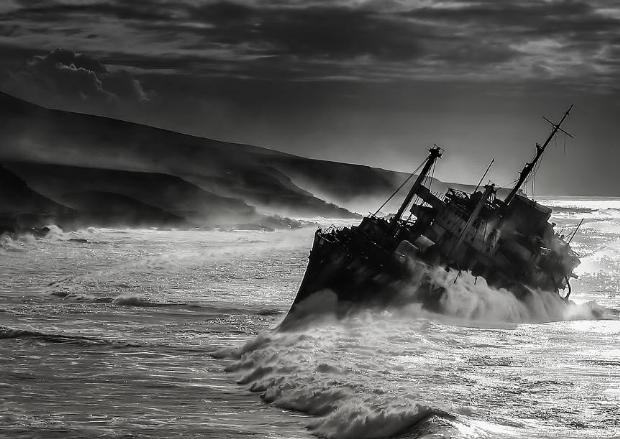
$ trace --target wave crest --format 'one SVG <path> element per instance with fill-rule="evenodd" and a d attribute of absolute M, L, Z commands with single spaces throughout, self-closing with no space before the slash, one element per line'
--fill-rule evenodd
<path fill-rule="evenodd" d="M 315 334 L 299 333 L 267 333 L 261 334 L 237 350 L 224 350 L 217 352 L 216 356 L 236 359 L 226 370 L 239 374 L 238 383 L 248 385 L 251 391 L 259 394 L 264 401 L 286 410 L 293 410 L 314 416 L 307 426 L 312 433 L 323 438 L 377 438 L 390 437 L 412 431 L 426 432 L 433 434 L 453 428 L 452 422 L 456 417 L 447 412 L 418 403 L 413 397 L 406 398 L 377 387 L 368 389 L 366 381 L 356 381 L 364 375 L 354 375 L 345 365 L 334 364 L 331 357 L 332 343 L 343 334 L 343 327 L 336 328 L 328 326 L 319 328 Z"/>
<path fill-rule="evenodd" d="M 499 289 L 489 286 L 484 278 L 474 276 L 469 272 L 458 272 L 454 270 L 446 270 L 442 268 L 436 268 L 431 271 L 431 277 L 434 283 L 444 291 L 440 300 L 442 313 L 449 316 L 478 321 L 520 323 L 531 323 L 570 320 L 586 320 L 603 318 L 604 309 L 594 303 L 578 304 L 572 301 L 566 301 L 556 293 L 539 290 L 533 290 L 522 300 L 518 299 L 513 293 L 505 289 Z"/>

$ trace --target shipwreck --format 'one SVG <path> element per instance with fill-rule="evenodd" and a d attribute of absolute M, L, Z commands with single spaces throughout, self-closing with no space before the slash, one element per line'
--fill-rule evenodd
<path fill-rule="evenodd" d="M 443 150 L 435 145 L 418 169 L 412 173 L 408 181 L 416 177 L 396 214 L 388 218 L 375 214 L 365 217 L 358 226 L 316 231 L 308 265 L 297 295 L 283 324 L 291 320 L 291 316 L 306 313 L 304 304 L 316 293 L 329 290 L 335 294 L 339 313 L 345 312 L 356 304 L 379 305 L 391 303 L 398 298 L 404 282 L 416 276 L 422 277 L 417 296 L 424 306 L 439 311 L 444 290 L 423 277 L 430 266 L 470 272 L 475 276 L 484 278 L 490 287 L 507 289 L 522 301 L 536 289 L 557 292 L 569 290 L 561 296 L 567 301 L 570 294 L 570 279 L 576 276 L 573 271 L 580 261 L 570 245 L 572 237 L 566 238 L 554 230 L 555 224 L 549 222 L 552 210 L 527 197 L 520 189 L 535 169 L 550 142 L 558 132 L 566 132 L 560 127 L 571 111 L 572 105 L 558 123 L 550 122 L 552 130 L 543 144 L 536 144 L 536 155 L 522 168 L 516 183 L 504 199 L 500 199 L 494 184 L 480 185 L 471 193 L 450 189 L 442 196 L 433 194 L 426 183 L 430 171 L 442 155 Z"/>

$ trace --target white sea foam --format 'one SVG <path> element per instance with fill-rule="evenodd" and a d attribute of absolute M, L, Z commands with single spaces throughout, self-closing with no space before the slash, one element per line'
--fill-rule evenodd
<path fill-rule="evenodd" d="M 618 438 L 618 388 L 620 320 L 570 320 L 589 317 L 588 305 L 577 304 L 592 300 L 618 310 L 618 274 L 619 253 L 612 223 L 599 227 L 594 219 L 586 220 L 573 241 L 584 259 L 571 296 L 577 303 L 558 317 L 555 300 L 535 296 L 542 315 L 519 303 L 510 312 L 512 298 L 485 289 L 465 273 L 440 273 L 436 276 L 451 289 L 445 300 L 452 311 L 443 315 L 427 311 L 412 299 L 403 306 L 383 310 L 365 309 L 338 320 L 326 302 L 318 301 L 328 316 L 291 332 L 265 332 L 281 318 L 274 310 L 286 312 L 305 269 L 313 230 L 270 233 L 91 229 L 48 238 L 11 241 L 20 251 L 2 251 L 2 289 L 0 308 L 6 327 L 0 329 L 0 357 L 10 358 L 3 375 L 4 430 L 8 436 L 39 436 L 53 430 L 72 437 L 117 435 L 148 436 L 155 431 L 171 437 L 307 437 L 306 426 L 318 437 L 468 438 L 563 437 Z M 159 307 L 136 308 L 111 304 L 118 296 L 129 302 L 143 299 Z M 24 384 L 29 387 L 30 401 L 24 408 Z M 568 226 L 577 226 L 579 216 L 564 219 Z M 68 241 L 74 238 L 88 239 L 88 244 Z M 261 405 L 250 388 L 267 402 Z M 228 347 L 209 357 L 219 347 Z"/>
<path fill-rule="evenodd" d="M 449 437 L 489 437 L 501 430 L 503 437 L 517 436 L 515 428 L 488 420 L 484 422 L 473 422 L 474 412 L 454 408 L 448 401 L 465 391 L 460 385 L 469 378 L 451 374 L 451 369 L 442 369 L 441 364 L 449 364 L 463 355 L 458 343 L 444 332 L 449 328 L 427 319 L 430 315 L 419 309 L 419 315 L 412 315 L 412 308 L 405 312 L 375 311 L 370 310 L 350 315 L 340 321 L 323 321 L 298 332 L 271 332 L 262 334 L 236 350 L 222 350 L 215 355 L 235 359 L 227 371 L 237 374 L 239 383 L 260 394 L 264 401 L 284 409 L 302 412 L 313 416 L 306 426 L 315 435 L 325 438 Z"/>
<path fill-rule="evenodd" d="M 443 292 L 440 303 L 443 314 L 470 320 L 478 320 L 492 322 L 508 322 L 515 323 L 556 321 L 578 319 L 593 319 L 600 318 L 601 308 L 594 304 L 577 304 L 571 301 L 567 302 L 554 292 L 532 290 L 523 300 L 519 300 L 512 292 L 504 289 L 497 289 L 489 286 L 484 278 L 476 278 L 469 272 L 459 272 L 455 270 L 446 270 L 439 267 L 432 269 L 430 274 L 434 283 L 442 288 Z"/>
<path fill-rule="evenodd" d="M 352 376 L 345 359 L 338 365 L 329 355 L 339 337 L 346 333 L 346 326 L 335 326 L 319 327 L 314 335 L 296 333 L 262 334 L 235 353 L 237 361 L 228 369 L 237 373 L 241 384 L 249 385 L 250 390 L 261 393 L 261 397 L 267 402 L 285 409 L 298 411 L 316 416 L 308 423 L 308 428 L 319 437 L 332 438 L 370 438 L 389 437 L 413 427 L 433 416 L 449 420 L 454 417 L 443 411 L 424 406 L 411 399 L 389 394 L 380 388 L 368 389 L 365 380 L 351 380 Z"/>
<path fill-rule="evenodd" d="M 451 396 L 433 397 L 433 384 L 441 394 L 451 388 L 459 392 L 463 377 L 455 376 L 441 368 L 441 363 L 458 364 L 461 353 L 459 345 L 463 340 L 452 342 L 446 331 L 461 332 L 444 325 L 471 326 L 496 330 L 515 330 L 519 324 L 600 318 L 605 310 L 594 303 L 577 304 L 573 302 L 566 303 L 557 293 L 534 291 L 524 300 L 519 300 L 509 291 L 490 287 L 482 277 L 477 279 L 469 272 L 458 272 L 437 267 L 429 270 L 428 275 L 444 293 L 440 302 L 442 314 L 427 311 L 417 302 L 415 282 L 406 289 L 405 294 L 411 302 L 403 304 L 401 296 L 397 306 L 380 309 L 359 309 L 340 319 L 335 318 L 334 294 L 324 290 L 303 304 L 302 323 L 291 332 L 263 333 L 235 352 L 220 352 L 221 356 L 232 356 L 236 361 L 227 369 L 239 375 L 239 383 L 260 394 L 264 401 L 285 409 L 299 411 L 316 417 L 307 426 L 318 437 L 337 438 L 431 437 L 519 437 L 523 434 L 522 425 L 499 424 L 490 420 L 481 421 L 467 410 L 454 410 L 446 402 Z M 510 365 L 510 359 L 483 359 L 491 364 Z M 420 378 L 420 390 L 415 385 L 399 386 L 403 379 L 416 384 Z M 429 378 L 428 368 L 436 371 L 436 376 Z M 386 380 L 387 375 L 395 380 L 395 385 Z M 470 340 L 464 340 L 464 346 L 469 346 Z"/>
<path fill-rule="evenodd" d="M 153 302 L 146 297 L 130 295 L 123 295 L 115 298 L 112 302 L 113 304 L 123 306 L 148 307 L 158 306 Z"/>
<path fill-rule="evenodd" d="M 471 281 L 462 273 L 457 280 L 453 315 L 441 315 L 426 311 L 412 300 L 405 306 L 382 310 L 367 309 L 338 320 L 333 314 L 294 332 L 267 332 L 287 309 L 306 267 L 313 229 L 272 233 L 90 229 L 53 238 L 19 241 L 20 251 L 2 253 L 0 308 L 6 326 L 0 356 L 7 359 L 2 398 L 6 411 L 4 430 L 8 436 L 39 436 L 53 429 L 71 437 L 118 435 L 147 436 L 156 431 L 171 437 L 307 437 L 306 426 L 318 437 L 460 438 L 565 437 L 610 438 L 618 435 L 612 420 L 620 418 L 617 402 L 619 321 L 560 321 L 546 324 L 519 323 L 520 313 L 495 314 L 494 320 L 516 320 L 511 324 L 472 319 L 486 306 L 484 292 L 467 292 Z M 600 270 L 583 275 L 571 298 L 584 302 L 584 291 L 596 291 L 615 280 L 612 273 Z M 581 228 L 573 242 L 592 255 L 612 241 L 604 231 Z M 119 296 L 119 301 L 146 300 L 158 308 L 118 306 L 111 302 Z M 586 300 L 606 300 L 609 307 L 618 308 L 618 298 L 606 298 L 608 293 L 597 293 Z M 26 383 L 32 396 L 24 413 L 23 390 Z M 261 395 L 268 404 L 260 404 L 249 388 Z M 537 316 L 523 315 L 523 322 L 536 321 Z M 71 238 L 86 238 L 89 243 L 71 242 Z M 243 348 L 229 348 L 251 339 Z M 228 346 L 211 357 L 206 353 Z M 465 293 L 481 297 L 463 299 Z"/>
<path fill-rule="evenodd" d="M 7 251 L 18 251 L 24 249 L 35 242 L 35 238 L 32 234 L 26 233 L 15 236 L 7 233 L 2 233 L 4 234 L 0 234 L 0 250 Z"/>

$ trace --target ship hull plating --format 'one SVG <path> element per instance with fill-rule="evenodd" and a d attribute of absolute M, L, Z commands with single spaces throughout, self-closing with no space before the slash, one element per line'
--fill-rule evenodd
<path fill-rule="evenodd" d="M 417 298 L 428 310 L 439 311 L 442 289 L 433 283 L 429 276 L 430 268 L 423 260 L 410 253 L 406 255 L 387 250 L 374 242 L 359 238 L 357 247 L 331 239 L 328 233 L 318 230 L 315 236 L 306 271 L 290 311 L 281 326 L 285 328 L 297 320 L 320 311 L 325 311 L 326 306 L 340 318 L 360 306 L 370 307 L 398 306 Z"/>
<path fill-rule="evenodd" d="M 356 228 L 352 228 L 350 234 L 355 237 L 347 242 L 341 242 L 320 229 L 316 232 L 306 271 L 290 310 L 279 328 L 284 329 L 294 327 L 295 323 L 313 315 L 327 311 L 341 317 L 361 307 L 368 308 L 400 307 L 405 304 L 416 302 L 421 304 L 423 308 L 433 312 L 442 312 L 442 298 L 446 292 L 445 288 L 434 280 L 433 269 L 447 270 L 453 267 L 437 263 L 437 256 L 432 251 L 422 252 L 414 246 L 408 245 L 409 251 L 405 253 L 399 246 L 394 250 L 387 249 L 368 239 Z M 504 277 L 483 276 L 490 286 L 510 290 L 519 300 L 524 300 L 532 291 L 530 287 L 517 282 L 507 283 Z"/>

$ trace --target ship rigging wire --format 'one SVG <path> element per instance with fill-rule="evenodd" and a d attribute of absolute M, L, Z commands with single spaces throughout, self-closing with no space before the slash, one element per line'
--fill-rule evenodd
<path fill-rule="evenodd" d="M 429 191 L 431 191 L 433 181 L 434 177 L 435 168 L 436 166 L 436 162 L 434 162 L 431 171 L 430 176 L 427 175 L 426 179 Z"/>
<path fill-rule="evenodd" d="M 372 216 L 376 216 L 385 206 L 413 177 L 422 167 L 425 164 L 427 159 L 425 159 L 420 164 L 405 180 L 388 198 L 373 214 Z"/>
<path fill-rule="evenodd" d="M 525 186 L 526 190 L 529 183 L 531 190 L 531 196 L 534 197 L 535 195 L 535 186 L 537 173 L 542 163 L 544 158 L 544 153 L 535 165 L 531 172 L 530 176 L 525 180 Z M 564 154 L 566 154 L 566 144 L 568 135 L 565 134 L 563 137 L 563 146 Z M 558 142 L 557 138 L 553 138 L 553 145 L 556 149 L 558 146 Z"/>

